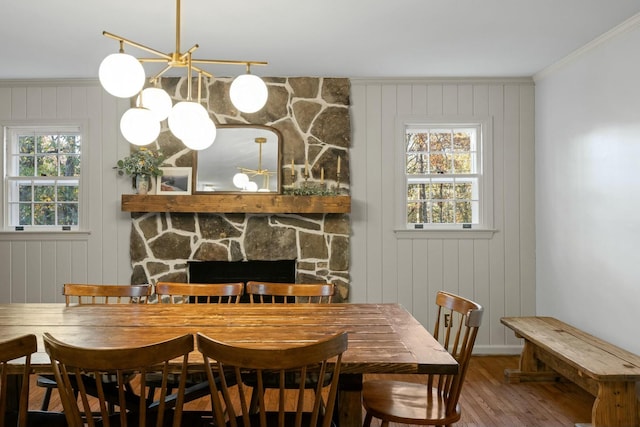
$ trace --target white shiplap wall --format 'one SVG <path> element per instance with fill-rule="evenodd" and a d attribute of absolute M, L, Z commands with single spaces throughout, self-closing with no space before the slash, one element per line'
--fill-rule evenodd
<path fill-rule="evenodd" d="M 0 83 L 0 124 L 75 121 L 87 126 L 87 131 L 83 146 L 84 193 L 88 210 L 86 233 L 35 234 L 26 232 L 0 233 L 0 303 L 15 302 L 46 302 L 63 301 L 61 297 L 62 284 L 66 282 L 129 283 L 131 270 L 128 251 L 130 223 L 130 216 L 120 212 L 120 189 L 127 184 L 118 179 L 112 167 L 119 158 L 124 156 L 128 147 L 122 141 L 117 129 L 118 118 L 127 107 L 129 101 L 120 101 L 106 94 L 95 81 L 6 81 Z"/>
<path fill-rule="evenodd" d="M 534 171 L 534 88 L 531 79 L 479 80 L 352 80 L 352 108 L 351 187 L 352 195 L 351 302 L 400 302 L 428 327 L 433 319 L 433 297 L 438 289 L 446 289 L 474 299 L 486 307 L 485 317 L 476 348 L 481 353 L 517 352 L 519 342 L 499 322 L 500 316 L 535 314 Z M 34 81 L 20 82 L 0 82 L 0 122 L 40 119 L 81 119 L 89 125 L 84 165 L 89 171 L 88 182 L 89 234 L 44 237 L 17 233 L 0 233 L 0 303 L 61 301 L 60 290 L 64 282 L 129 283 L 131 270 L 129 256 L 130 215 L 120 211 L 120 194 L 131 191 L 126 180 L 118 178 L 111 167 L 128 153 L 129 147 L 119 134 L 117 122 L 129 103 L 105 94 L 96 82 Z M 490 116 L 493 121 L 494 224 L 497 231 L 491 239 L 397 239 L 394 233 L 394 163 L 395 119 L 396 115 Z"/>
<path fill-rule="evenodd" d="M 352 80 L 352 113 L 353 143 L 351 151 L 352 235 L 351 302 L 400 302 L 426 326 L 433 324 L 435 293 L 442 288 L 478 301 L 485 307 L 484 322 L 475 348 L 478 353 L 517 352 L 519 342 L 499 323 L 502 316 L 535 314 L 534 145 L 534 87 L 531 79 L 467 80 Z M 395 173 L 396 116 L 468 116 L 491 117 L 493 124 L 493 139 L 494 227 L 498 230 L 491 239 L 459 238 L 398 239 L 394 231 Z"/>

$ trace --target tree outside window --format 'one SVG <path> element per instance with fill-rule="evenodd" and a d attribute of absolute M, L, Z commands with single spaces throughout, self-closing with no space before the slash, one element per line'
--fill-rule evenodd
<path fill-rule="evenodd" d="M 475 127 L 407 126 L 405 132 L 406 224 L 477 224 L 479 220 L 479 150 L 478 141 L 479 129 Z"/>

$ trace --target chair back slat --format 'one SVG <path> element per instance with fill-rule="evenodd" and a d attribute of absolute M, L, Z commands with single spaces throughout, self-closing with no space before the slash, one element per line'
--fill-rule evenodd
<path fill-rule="evenodd" d="M 244 283 L 240 282 L 234 283 L 196 283 L 162 282 L 156 283 L 156 292 L 159 303 L 223 303 L 234 304 L 239 303 L 244 291 Z"/>
<path fill-rule="evenodd" d="M 74 304 L 80 305 L 87 304 L 137 303 L 146 304 L 153 288 L 149 284 L 133 285 L 113 285 L 91 284 L 81 284 L 69 283 L 63 285 L 63 294 L 65 297 L 65 302 L 67 306 Z"/>
<path fill-rule="evenodd" d="M 335 406 L 342 355 L 347 348 L 347 334 L 343 332 L 311 344 L 296 347 L 282 348 L 253 348 L 239 347 L 214 340 L 199 333 L 196 337 L 197 347 L 203 355 L 206 366 L 212 366 L 207 371 L 212 400 L 212 406 L 216 425 L 222 425 L 250 427 L 260 427 L 276 425 L 282 427 L 322 426 L 327 427 L 331 426 Z M 252 394 L 252 388 L 245 385 L 248 376 L 257 389 L 257 407 L 255 411 L 248 404 Z M 287 389 L 286 384 L 291 377 L 297 377 L 299 386 L 296 390 Z M 329 384 L 323 387 L 323 381 L 319 380 L 330 374 L 332 379 Z M 285 406 L 285 400 L 289 403 L 295 401 L 295 410 Z M 297 393 L 296 399 L 286 399 L 290 393 Z M 308 390 L 305 384 L 314 384 L 313 390 Z"/>
<path fill-rule="evenodd" d="M 246 287 L 246 292 L 249 296 L 252 303 L 331 303 L 335 290 L 335 285 L 331 283 L 284 283 L 268 282 L 248 281 Z"/>
<path fill-rule="evenodd" d="M 158 427 L 166 425 L 164 417 L 173 416 L 172 425 L 177 427 L 181 424 L 188 356 L 194 347 L 193 336 L 189 334 L 162 342 L 139 347 L 121 348 L 84 348 L 68 345 L 45 332 L 44 337 L 45 348 L 50 357 L 62 403 L 69 426 L 95 426 L 99 420 L 101 426 L 108 427 L 113 424 L 122 427 L 129 425 L 141 426 L 154 425 Z M 162 370 L 164 385 L 169 374 L 169 361 L 181 358 L 180 374 L 182 379 L 178 388 L 174 411 L 167 411 L 167 398 L 166 387 L 163 387 L 157 406 L 152 409 L 147 408 L 145 376 L 147 372 Z M 99 418 L 94 415 L 90 404 L 91 396 L 97 397 L 100 403 Z M 134 374 L 139 374 L 140 382 L 133 394 L 133 385 L 127 380 Z M 114 403 L 120 410 L 115 414 L 110 414 L 107 403 Z M 74 389 L 81 398 L 76 400 Z"/>

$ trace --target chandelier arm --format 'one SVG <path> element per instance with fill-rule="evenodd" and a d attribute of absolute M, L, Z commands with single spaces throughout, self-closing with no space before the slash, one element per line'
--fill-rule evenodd
<path fill-rule="evenodd" d="M 254 61 L 232 60 L 206 59 L 192 59 L 192 63 L 211 64 L 236 65 L 268 65 L 268 62 L 264 61 Z"/>
<path fill-rule="evenodd" d="M 139 62 L 144 63 L 167 63 L 170 61 L 168 61 L 164 58 L 137 58 Z"/>
<path fill-rule="evenodd" d="M 166 59 L 167 60 L 171 60 L 172 56 L 164 53 L 148 47 L 139 43 L 135 42 L 108 32 L 103 30 L 103 35 L 109 38 L 120 41 L 120 42 L 140 49 L 156 55 Z"/>
<path fill-rule="evenodd" d="M 150 82 L 158 82 L 158 81 L 161 76 L 172 68 L 174 68 L 170 65 L 168 65 L 164 68 L 158 73 L 149 79 Z"/>
<path fill-rule="evenodd" d="M 175 67 L 169 63 L 166 67 L 154 76 L 149 79 L 152 80 L 157 79 L 160 77 L 170 69 Z M 198 67 L 192 66 L 192 70 L 196 72 L 200 73 L 206 77 L 213 78 L 212 74 Z M 143 63 L 148 62 L 168 62 L 162 59 L 146 58 L 139 58 L 139 61 Z"/>
<path fill-rule="evenodd" d="M 180 61 L 185 62 L 188 57 L 192 53 L 199 48 L 199 44 L 196 44 L 193 46 L 188 50 L 184 53 L 179 53 L 179 51 L 176 51 L 175 56 L 177 61 Z M 193 59 L 190 60 L 193 61 Z"/>
<path fill-rule="evenodd" d="M 193 63 L 191 67 L 192 69 L 192 71 L 199 73 L 209 78 L 213 78 L 213 75 L 210 73 L 198 67 L 193 66 Z"/>

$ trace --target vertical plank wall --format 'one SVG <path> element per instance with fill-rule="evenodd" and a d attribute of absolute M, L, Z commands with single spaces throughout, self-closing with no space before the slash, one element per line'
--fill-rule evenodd
<path fill-rule="evenodd" d="M 354 80 L 352 84 L 352 106 L 351 189 L 352 193 L 351 302 L 400 302 L 428 327 L 433 320 L 433 297 L 438 289 L 447 289 L 477 300 L 485 306 L 485 317 L 476 348 L 481 353 L 518 352 L 518 341 L 498 323 L 501 316 L 535 314 L 534 230 L 533 83 L 530 79 L 422 80 Z M 112 168 L 116 161 L 127 154 L 129 147 L 119 134 L 117 122 L 129 103 L 104 94 L 97 81 L 0 81 L 0 123 L 34 120 L 79 119 L 87 123 L 89 132 L 85 146 L 83 165 L 88 169 L 88 233 L 47 235 L 12 233 L 0 233 L 0 302 L 59 302 L 61 286 L 64 282 L 129 283 L 131 269 L 129 258 L 130 214 L 120 212 L 120 194 L 131 191 L 125 179 L 118 179 Z M 494 224 L 497 231 L 491 239 L 397 239 L 394 230 L 394 196 L 395 116 L 400 115 L 457 115 L 491 116 L 493 120 L 493 142 Z"/>
<path fill-rule="evenodd" d="M 82 149 L 82 168 L 86 172 L 83 193 L 87 207 L 86 226 L 82 232 L 63 232 L 51 234 L 20 232 L 0 232 L 0 303 L 15 302 L 61 302 L 62 284 L 66 282 L 129 283 L 131 272 L 128 252 L 130 216 L 120 212 L 120 200 L 121 187 L 127 184 L 118 180 L 112 167 L 128 148 L 117 132 L 118 119 L 129 103 L 104 94 L 97 81 L 5 81 L 0 83 L 0 124 L 21 123 L 57 123 L 61 121 L 79 122 L 88 127 Z M 0 158 L 4 156 L 3 149 Z"/>
<path fill-rule="evenodd" d="M 442 288 L 478 301 L 485 307 L 483 323 L 476 346 L 477 353 L 518 353 L 518 342 L 499 322 L 500 317 L 508 315 L 533 315 L 535 310 L 534 147 L 534 87 L 531 79 L 509 79 L 445 80 L 438 79 L 384 80 L 352 79 L 352 113 L 353 145 L 351 151 L 352 232 L 351 247 L 351 302 L 400 302 L 426 326 L 432 325 L 434 317 L 434 295 Z M 398 238 L 394 232 L 395 197 L 396 120 L 397 116 L 470 116 L 491 117 L 493 125 L 493 207 L 495 233 L 492 238 Z"/>

